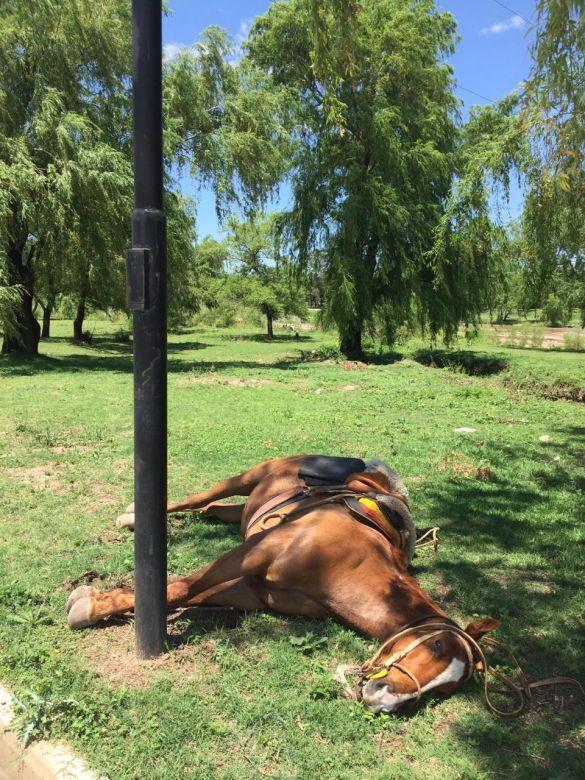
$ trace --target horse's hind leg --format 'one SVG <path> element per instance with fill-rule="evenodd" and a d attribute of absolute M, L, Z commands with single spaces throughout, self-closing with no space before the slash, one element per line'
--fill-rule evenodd
<path fill-rule="evenodd" d="M 248 576 L 257 577 L 263 574 L 278 551 L 278 544 L 270 537 L 256 538 L 244 542 L 235 549 L 223 555 L 214 562 L 193 574 L 179 579 L 167 586 L 167 605 L 170 610 L 188 603 L 195 604 L 194 598 L 199 594 L 226 583 Z M 70 628 L 83 628 L 111 616 L 125 613 L 134 609 L 135 597 L 133 592 L 121 589 L 103 592 L 87 586 L 81 586 L 71 593 L 67 603 L 68 621 Z M 260 608 L 265 605 L 258 601 L 258 606 L 243 608 Z"/>

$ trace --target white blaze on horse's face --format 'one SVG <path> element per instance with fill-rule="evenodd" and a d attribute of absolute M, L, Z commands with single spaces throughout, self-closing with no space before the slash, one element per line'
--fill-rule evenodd
<path fill-rule="evenodd" d="M 418 646 L 402 658 L 399 663 L 388 668 L 386 674 L 378 674 L 366 679 L 361 689 L 362 702 L 373 713 L 392 713 L 407 701 L 418 699 L 418 694 L 416 684 L 410 675 L 415 678 L 420 686 L 420 694 L 434 691 L 440 693 L 450 694 L 466 679 L 470 671 L 468 657 L 462 643 L 457 637 L 447 634 L 441 634 Z M 384 654 L 379 660 L 380 665 L 394 653 L 403 649 L 405 639 L 408 643 L 413 637 L 406 637 L 392 646 L 391 651 Z"/>
<path fill-rule="evenodd" d="M 365 706 L 374 713 L 384 712 L 392 713 L 407 701 L 416 699 L 417 695 L 416 691 L 409 693 L 395 693 L 389 682 L 383 680 L 368 680 L 363 689 L 362 695 Z M 466 663 L 454 657 L 445 669 L 429 682 L 421 688 L 421 694 L 445 686 L 457 685 L 463 678 L 466 668 Z"/>

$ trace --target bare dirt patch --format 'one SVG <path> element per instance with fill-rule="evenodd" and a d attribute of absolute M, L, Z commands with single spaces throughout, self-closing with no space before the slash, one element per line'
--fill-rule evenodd
<path fill-rule="evenodd" d="M 542 343 L 539 345 L 545 348 L 557 348 L 564 345 L 564 336 L 567 334 L 575 336 L 580 336 L 585 338 L 585 330 L 577 328 L 563 327 L 545 327 L 542 336 Z M 520 332 L 516 333 L 511 329 L 504 326 L 494 326 L 497 336 L 497 344 L 509 344 L 523 346 L 522 340 L 526 341 L 526 337 Z M 530 342 L 530 335 L 527 337 Z M 540 333 L 538 339 L 540 342 Z"/>
<path fill-rule="evenodd" d="M 476 471 L 475 478 L 481 481 L 490 481 L 490 482 L 495 480 L 495 475 L 493 471 L 489 467 L 484 465 L 480 465 Z"/>
<path fill-rule="evenodd" d="M 98 536 L 98 542 L 106 544 L 121 544 L 127 542 L 127 534 L 116 533 L 115 531 L 108 529 Z"/>
<path fill-rule="evenodd" d="M 92 450 L 89 445 L 75 445 L 56 445 L 51 447 L 52 451 L 57 454 L 63 454 L 76 453 L 85 454 Z"/>
<path fill-rule="evenodd" d="M 342 369 L 347 370 L 368 370 L 368 365 L 360 361 L 345 360 L 341 364 Z"/>
<path fill-rule="evenodd" d="M 93 498 L 92 502 L 90 503 L 104 505 L 114 505 L 119 503 L 119 497 L 113 495 L 111 486 L 103 483 L 91 483 L 90 488 Z"/>
<path fill-rule="evenodd" d="M 241 387 L 256 388 L 265 385 L 271 384 L 270 380 L 262 378 L 250 377 L 230 377 L 209 375 L 198 377 L 192 377 L 182 380 L 181 383 L 190 384 L 224 385 L 234 387 Z"/>
<path fill-rule="evenodd" d="M 449 472 L 454 476 L 459 478 L 472 479 L 476 473 L 476 468 L 473 463 L 469 462 L 464 454 L 456 451 L 450 451 L 437 463 L 440 472 Z"/>
<path fill-rule="evenodd" d="M 96 629 L 84 635 L 80 643 L 80 651 L 88 667 L 102 678 L 112 689 L 127 688 L 142 688 L 169 672 L 179 671 L 186 682 L 195 683 L 200 693 L 204 693 L 209 681 L 218 673 L 218 667 L 210 658 L 216 646 L 201 644 L 179 644 L 161 656 L 150 660 L 141 660 L 136 657 L 134 638 L 134 627 L 132 623 L 112 623 Z M 169 630 L 171 644 L 173 644 L 173 629 L 170 623 Z"/>
<path fill-rule="evenodd" d="M 72 482 L 62 480 L 67 469 L 66 464 L 58 464 L 52 461 L 42 465 L 31 467 L 17 467 L 5 469 L 7 476 L 15 481 L 28 486 L 36 490 L 47 490 L 57 493 L 65 493 L 72 490 Z"/>
<path fill-rule="evenodd" d="M 453 478 L 464 479 L 472 479 L 491 482 L 495 480 L 496 476 L 490 467 L 484 464 L 476 466 L 471 462 L 467 460 L 465 454 L 455 451 L 450 451 L 439 460 L 437 467 L 440 471 L 449 473 Z"/>
<path fill-rule="evenodd" d="M 351 392 L 359 390 L 360 388 L 359 386 L 355 385 L 348 384 L 343 386 L 339 388 L 340 391 L 345 392 Z"/>

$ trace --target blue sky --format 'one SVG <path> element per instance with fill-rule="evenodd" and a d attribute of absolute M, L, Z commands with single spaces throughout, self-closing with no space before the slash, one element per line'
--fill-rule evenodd
<path fill-rule="evenodd" d="M 437 0 L 438 8 L 453 14 L 458 24 L 458 31 L 461 38 L 452 61 L 458 86 L 456 92 L 462 103 L 463 115 L 473 104 L 485 104 L 491 100 L 498 100 L 516 87 L 527 75 L 530 67 L 529 46 L 531 40 L 530 25 L 534 18 L 535 4 L 533 0 Z M 237 42 L 244 39 L 252 19 L 266 11 L 270 5 L 270 0 L 220 0 L 216 3 L 202 3 L 195 0 L 168 0 L 171 14 L 163 20 L 163 42 L 169 54 L 177 47 L 192 44 L 204 28 L 212 24 L 220 26 L 229 31 Z M 212 193 L 194 188 L 187 177 L 181 181 L 182 191 L 193 195 L 197 202 L 198 236 L 219 235 L 220 231 L 215 214 Z M 510 217 L 516 213 L 521 201 L 520 195 L 517 191 L 512 198 Z"/>

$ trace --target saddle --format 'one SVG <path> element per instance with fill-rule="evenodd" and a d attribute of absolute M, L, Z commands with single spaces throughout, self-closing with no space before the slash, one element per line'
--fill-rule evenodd
<path fill-rule="evenodd" d="M 379 472 L 365 472 L 365 462 L 359 459 L 316 456 L 306 458 L 297 474 L 305 483 L 304 487 L 295 487 L 271 498 L 258 508 L 249 520 L 246 531 L 259 524 L 264 528 L 270 528 L 293 519 L 316 507 L 332 503 L 341 503 L 345 505 L 354 519 L 378 531 L 393 545 L 404 551 L 407 566 L 413 557 L 416 536 L 414 524 L 405 497 L 392 491 L 387 478 Z"/>

